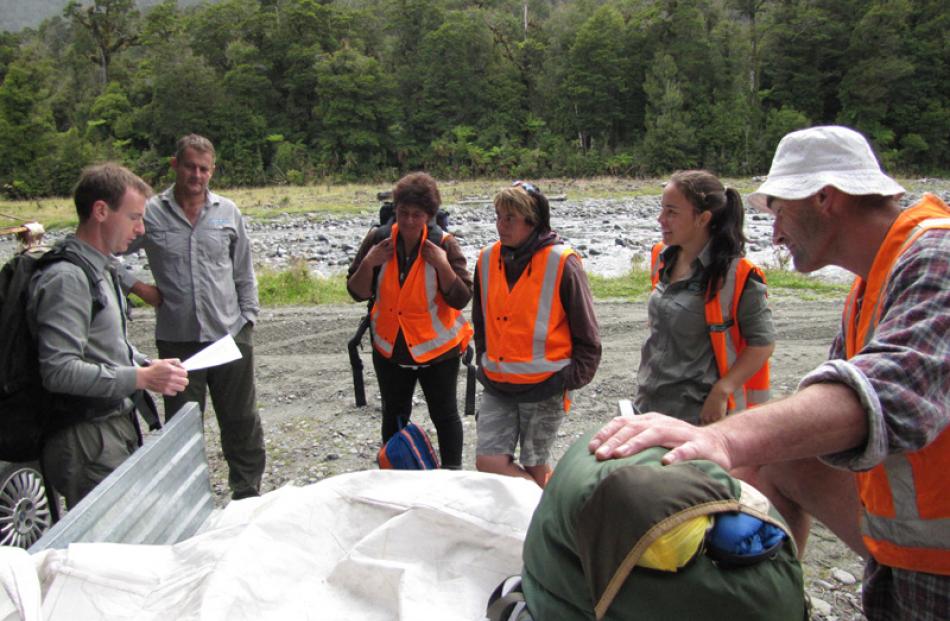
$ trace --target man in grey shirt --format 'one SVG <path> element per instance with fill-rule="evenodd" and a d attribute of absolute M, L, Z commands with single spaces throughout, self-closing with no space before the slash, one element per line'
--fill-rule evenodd
<path fill-rule="evenodd" d="M 140 434 L 134 412 L 133 395 L 144 388 L 171 396 L 188 385 L 187 374 L 177 359 L 150 361 L 127 342 L 124 300 L 117 285 L 114 254 L 125 251 L 131 241 L 144 232 L 143 219 L 147 197 L 152 193 L 148 185 L 128 170 L 115 164 L 105 164 L 84 169 L 73 196 L 80 221 L 74 234 L 58 244 L 56 250 L 69 257 L 40 268 L 31 281 L 27 317 L 37 342 L 39 368 L 44 387 L 52 394 L 49 405 L 50 428 L 41 456 L 46 478 L 64 497 L 71 508 L 140 446 Z M 95 289 L 91 288 L 86 272 L 95 275 Z"/>
<path fill-rule="evenodd" d="M 144 247 L 156 286 L 137 281 L 124 284 L 156 309 L 156 338 L 159 355 L 186 358 L 228 334 L 233 336 L 243 357 L 231 363 L 192 373 L 189 388 L 176 396 L 165 398 L 166 421 L 186 402 L 197 401 L 204 412 L 206 392 L 210 393 L 221 432 L 221 447 L 229 467 L 229 482 L 233 500 L 258 495 L 265 464 L 265 450 L 255 391 L 252 330 L 260 309 L 249 240 L 240 212 L 233 202 L 207 189 L 215 168 L 215 150 L 209 139 L 193 134 L 180 138 L 171 166 L 177 176 L 174 185 L 150 200 L 146 214 L 146 235 L 130 247 L 130 251 Z"/>

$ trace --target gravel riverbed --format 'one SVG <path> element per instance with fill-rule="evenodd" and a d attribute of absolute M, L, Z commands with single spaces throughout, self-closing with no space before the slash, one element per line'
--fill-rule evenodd
<path fill-rule="evenodd" d="M 268 454 L 264 491 L 287 485 L 306 485 L 343 472 L 372 468 L 379 445 L 379 397 L 365 338 L 363 352 L 368 406 L 356 408 L 346 346 L 366 308 L 361 303 L 301 308 L 269 308 L 263 310 L 256 332 L 257 391 Z M 657 236 L 658 195 L 626 199 L 597 199 L 552 202 L 552 225 L 583 254 L 587 271 L 606 276 L 624 274 L 636 261 L 644 261 Z M 617 400 L 633 396 L 640 348 L 646 334 L 645 304 L 603 300 L 595 304 L 604 346 L 604 358 L 593 382 L 575 395 L 575 406 L 558 435 L 555 456 L 586 431 L 603 423 L 615 413 Z M 373 205 L 363 215 L 342 217 L 311 214 L 247 220 L 258 266 L 281 269 L 296 260 L 306 261 L 313 272 L 328 275 L 344 271 L 376 215 Z M 773 389 L 778 396 L 793 392 L 800 377 L 823 360 L 838 326 L 842 300 L 776 293 L 770 297 L 779 337 L 773 361 Z M 815 620 L 863 619 L 860 609 L 861 560 L 819 524 L 815 524 L 805 559 L 806 587 L 815 605 Z M 472 268 L 478 249 L 496 239 L 492 206 L 488 200 L 448 206 L 451 232 L 458 237 Z M 783 260 L 770 246 L 771 217 L 749 210 L 746 225 L 750 257 L 766 266 Z M 227 503 L 226 474 L 213 415 L 206 417 L 206 438 L 217 504 Z M 149 309 L 134 309 L 129 338 L 144 351 L 154 353 L 154 313 Z M 475 417 L 464 417 L 464 466 L 474 468 Z M 414 419 L 434 435 L 421 393 L 416 394 Z M 127 267 L 148 278 L 144 253 L 126 258 Z M 928 189 L 950 200 L 950 183 L 944 182 Z M 831 267 L 818 275 L 840 281 L 848 276 Z M 0 241 L 0 258 L 13 253 L 12 242 Z M 464 395 L 464 373 L 460 378 L 459 395 Z"/>

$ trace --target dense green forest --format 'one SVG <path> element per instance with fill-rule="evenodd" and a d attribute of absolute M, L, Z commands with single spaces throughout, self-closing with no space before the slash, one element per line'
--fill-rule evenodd
<path fill-rule="evenodd" d="M 391 180 L 409 169 L 423 168 L 440 177 L 504 176 L 521 177 L 663 174 L 675 168 L 703 166 L 725 175 L 763 174 L 781 134 L 815 123 L 844 123 L 868 134 L 890 171 L 938 176 L 950 170 L 950 16 L 944 0 L 231 0 L 181 8 L 172 0 L 139 11 L 132 0 L 76 1 L 35 29 L 0 34 L 0 193 L 16 198 L 68 193 L 82 165 L 105 158 L 124 162 L 152 182 L 163 183 L 176 137 L 185 132 L 205 133 L 218 145 L 219 185 L 301 184 L 338 180 Z"/>
<path fill-rule="evenodd" d="M 65 7 L 71 0 L 0 0 L 0 30 L 18 31 L 30 27 L 36 27 L 45 19 L 52 16 L 62 14 Z M 151 7 L 162 2 L 164 0 L 134 0 L 134 4 L 140 9 Z M 218 0 L 177 0 L 179 6 L 187 6 L 217 1 Z"/>

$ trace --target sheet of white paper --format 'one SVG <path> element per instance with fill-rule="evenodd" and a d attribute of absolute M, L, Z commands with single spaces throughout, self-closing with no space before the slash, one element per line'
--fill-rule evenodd
<path fill-rule="evenodd" d="M 227 335 L 203 349 L 186 360 L 182 363 L 184 368 L 189 371 L 193 371 L 220 365 L 241 358 L 242 356 L 232 336 Z"/>

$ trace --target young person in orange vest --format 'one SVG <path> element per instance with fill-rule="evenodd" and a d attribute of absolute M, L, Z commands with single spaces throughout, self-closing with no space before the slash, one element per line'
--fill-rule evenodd
<path fill-rule="evenodd" d="M 882 171 L 869 144 L 859 132 L 830 125 L 793 132 L 780 141 L 768 178 L 748 202 L 775 215 L 773 241 L 789 248 L 797 271 L 810 272 L 830 264 L 842 267 L 857 275 L 828 361 L 805 376 L 795 394 L 701 428 L 657 414 L 615 418 L 597 434 L 589 447 L 601 460 L 636 453 L 651 445 L 669 447 L 665 463 L 703 458 L 737 470 L 767 494 L 788 521 L 803 554 L 812 515 L 826 525 L 867 562 L 862 591 L 864 611 L 868 619 L 950 619 L 950 498 L 946 484 L 950 461 L 950 207 L 930 193 L 903 210 L 899 199 L 905 190 Z"/>
<path fill-rule="evenodd" d="M 570 392 L 591 382 L 601 358 L 601 343 L 588 282 L 579 256 L 550 229 L 550 207 L 547 199 L 534 185 L 517 181 L 514 186 L 500 191 L 493 200 L 499 241 L 481 250 L 476 269 L 472 315 L 479 366 L 478 378 L 484 387 L 477 422 L 478 437 L 476 467 L 481 471 L 527 478 L 544 487 L 551 472 L 550 453 L 557 431 L 570 407 Z M 520 465 L 513 457 L 520 441 Z"/>
<path fill-rule="evenodd" d="M 710 424 L 733 412 L 769 400 L 768 360 L 774 348 L 775 332 L 766 298 L 764 272 L 744 257 L 744 210 L 738 191 L 726 187 L 710 172 L 693 170 L 676 172 L 664 188 L 658 220 L 664 241 L 655 245 L 651 254 L 652 292 L 648 300 L 649 336 L 642 346 L 636 403 L 639 410 L 660 412 L 696 424 Z"/>
<path fill-rule="evenodd" d="M 382 438 L 383 444 L 409 422 L 416 383 L 421 384 L 431 419 L 436 428 L 442 468 L 461 469 L 463 432 L 457 405 L 457 379 L 461 357 L 472 335 L 472 328 L 460 312 L 472 297 L 472 282 L 464 256 L 455 238 L 439 228 L 435 218 L 442 201 L 435 180 L 426 173 L 418 172 L 404 176 L 394 187 L 395 223 L 374 227 L 365 237 L 349 269 L 347 287 L 352 297 L 360 302 L 372 298 L 371 321 L 374 366 L 379 384 L 382 403 Z"/>

